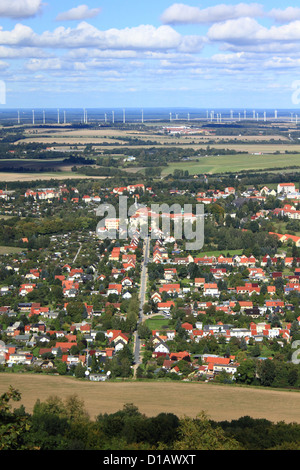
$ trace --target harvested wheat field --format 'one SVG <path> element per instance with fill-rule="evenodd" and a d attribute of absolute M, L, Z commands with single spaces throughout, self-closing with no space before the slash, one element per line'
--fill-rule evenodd
<path fill-rule="evenodd" d="M 63 172 L 61 173 L 18 173 L 0 172 L 0 179 L 2 182 L 33 181 L 65 180 L 70 179 L 74 180 L 77 179 L 88 179 L 92 180 L 103 179 L 109 178 L 110 177 L 96 176 L 90 176 L 82 175 L 70 172 L 68 173 Z"/>
<path fill-rule="evenodd" d="M 19 390 L 22 396 L 21 402 L 16 403 L 17 408 L 23 403 L 27 412 L 31 412 L 37 399 L 44 401 L 50 396 L 58 396 L 64 399 L 69 396 L 75 394 L 83 400 L 91 419 L 102 413 L 112 413 L 122 409 L 124 404 L 132 403 L 138 407 L 139 411 L 149 416 L 155 416 L 162 412 L 174 413 L 179 417 L 187 416 L 194 417 L 202 410 L 212 419 L 217 421 L 237 419 L 242 416 L 250 416 L 254 418 L 264 418 L 274 422 L 283 421 L 300 423 L 300 394 L 296 391 L 285 391 L 233 386 L 228 386 L 205 383 L 179 383 L 137 382 L 103 382 L 97 383 L 82 381 L 69 377 L 21 374 L 2 374 L 0 376 L 0 394 L 6 392 L 10 385 Z"/>

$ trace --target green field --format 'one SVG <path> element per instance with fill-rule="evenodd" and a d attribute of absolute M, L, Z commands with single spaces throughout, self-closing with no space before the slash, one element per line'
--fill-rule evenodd
<path fill-rule="evenodd" d="M 293 166 L 300 166 L 300 154 L 284 155 L 286 154 L 266 155 L 238 154 L 234 155 L 224 155 L 218 156 L 200 157 L 198 162 L 192 161 L 172 163 L 162 170 L 162 177 L 172 173 L 176 168 L 184 171 L 188 170 L 190 175 L 199 174 L 212 174 L 226 172 L 235 172 L 245 170 L 260 170 L 274 168 L 281 168 Z"/>
<path fill-rule="evenodd" d="M 4 255 L 9 254 L 19 253 L 26 250 L 26 249 L 18 247 L 14 247 L 0 246 L 0 255 Z"/>
<path fill-rule="evenodd" d="M 199 257 L 201 258 L 205 256 L 210 257 L 214 256 L 217 257 L 221 256 L 222 255 L 226 257 L 228 253 L 230 257 L 231 257 L 235 255 L 239 255 L 238 256 L 242 255 L 243 251 L 244 250 L 239 249 L 237 250 L 232 250 L 214 251 L 200 252 L 194 257 Z"/>
<path fill-rule="evenodd" d="M 300 231 L 292 231 L 288 229 L 287 230 L 287 226 L 288 222 L 280 221 L 276 222 L 273 222 L 274 227 L 274 231 L 277 233 L 286 234 L 284 233 L 289 233 L 296 236 L 300 236 Z M 298 223 L 299 225 L 299 222 Z"/>
<path fill-rule="evenodd" d="M 169 321 L 160 315 L 150 319 L 147 319 L 145 323 L 150 330 L 159 330 L 168 327 L 168 325 Z"/>

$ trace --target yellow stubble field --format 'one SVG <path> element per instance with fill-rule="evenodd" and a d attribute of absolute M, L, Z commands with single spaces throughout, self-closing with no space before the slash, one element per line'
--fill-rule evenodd
<path fill-rule="evenodd" d="M 254 418 L 264 418 L 274 422 L 284 421 L 300 423 L 300 394 L 296 391 L 285 391 L 273 389 L 221 385 L 209 383 L 145 382 L 134 381 L 130 382 L 99 382 L 83 381 L 70 377 L 27 374 L 15 374 L 1 373 L 0 378 L 0 394 L 6 392 L 10 385 L 19 390 L 22 396 L 21 402 L 17 402 L 17 407 L 23 404 L 27 412 L 31 412 L 37 399 L 44 401 L 50 396 L 58 396 L 63 399 L 75 394 L 84 401 L 85 407 L 91 419 L 95 419 L 100 413 L 113 413 L 123 408 L 124 404 L 131 403 L 138 407 L 139 411 L 148 416 L 155 416 L 162 412 L 174 413 L 179 417 L 187 416 L 194 417 L 203 410 L 212 419 L 217 421 L 237 419 L 243 416 L 250 416 Z"/>

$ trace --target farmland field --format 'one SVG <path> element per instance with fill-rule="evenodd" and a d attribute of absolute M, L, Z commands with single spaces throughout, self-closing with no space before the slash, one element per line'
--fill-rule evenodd
<path fill-rule="evenodd" d="M 235 155 L 223 155 L 219 156 L 199 157 L 198 163 L 192 160 L 184 162 L 172 163 L 163 169 L 162 175 L 172 174 L 175 169 L 179 169 L 184 171 L 188 170 L 190 175 L 204 173 L 208 173 L 212 174 L 216 173 L 247 170 L 260 170 L 272 168 L 282 168 L 292 166 L 300 166 L 300 154 L 282 155 L 256 155 L 239 154 Z"/>
<path fill-rule="evenodd" d="M 0 255 L 12 254 L 19 253 L 27 249 L 24 248 L 16 247 L 14 247 L 4 246 L 0 246 Z M 0 220 L 3 219 L 3 216 L 0 215 Z"/>
<path fill-rule="evenodd" d="M 127 140 L 136 138 L 145 141 L 151 141 L 151 145 L 142 145 L 142 147 L 149 147 L 165 145 L 176 146 L 183 146 L 187 148 L 205 148 L 209 145 L 218 148 L 222 148 L 226 147 L 234 150 L 241 151 L 258 152 L 263 150 L 266 153 L 272 153 L 277 151 L 284 152 L 287 147 L 290 150 L 299 150 L 299 145 L 291 143 L 287 137 L 282 135 L 220 135 L 197 133 L 176 137 L 173 135 L 168 135 L 163 132 L 163 127 L 168 127 L 171 123 L 166 123 L 155 129 L 150 128 L 143 130 L 133 128 L 129 129 L 112 128 L 106 127 L 97 129 L 70 129 L 63 126 L 59 129 L 55 128 L 29 129 L 25 130 L 25 138 L 14 143 L 23 143 L 34 142 L 38 143 L 66 145 L 85 145 L 89 143 L 96 144 L 101 148 L 101 144 L 118 145 L 128 145 Z"/>
<path fill-rule="evenodd" d="M 152 148 L 167 148 L 165 147 L 201 150 L 206 149 L 208 145 L 212 148 L 219 149 L 230 149 L 238 154 L 204 157 L 199 157 L 199 162 L 193 160 L 171 164 L 163 169 L 162 176 L 173 173 L 174 169 L 188 170 L 190 175 L 202 173 L 212 174 L 231 171 L 254 170 L 262 170 L 272 168 L 283 168 L 289 166 L 300 166 L 300 148 L 295 139 L 292 143 L 285 135 L 236 135 L 206 135 L 202 133 L 181 136 L 167 135 L 163 132 L 163 127 L 169 127 L 170 123 L 166 123 L 154 129 L 149 128 L 141 129 L 133 127 L 126 129 L 109 127 L 90 129 L 73 129 L 62 126 L 60 129 L 48 127 L 44 128 L 32 128 L 26 129 L 24 134 L 25 138 L 14 144 L 34 142 L 43 143 L 61 150 L 68 148 L 72 145 L 83 146 L 90 144 L 94 146 L 93 150 L 97 153 L 129 147 L 133 150 L 140 150 Z M 59 169 L 61 162 L 57 161 L 52 161 L 51 167 Z M 137 168 L 131 167 L 126 171 L 135 172 Z M 45 166 L 49 162 L 44 161 L 37 164 Z M 54 179 L 59 179 L 63 176 L 70 176 L 66 175 L 56 175 Z M 285 154 L 286 150 L 299 153 L 291 154 Z M 26 175 L 22 175 L 22 180 L 30 179 Z M 137 144 L 133 139 L 144 141 Z M 30 164 L 23 160 L 22 165 Z M 5 178 L 8 182 L 13 180 Z M 119 158 L 124 157 L 119 154 Z M 247 152 L 247 154 L 238 152 Z"/>
<path fill-rule="evenodd" d="M 2 159 L 0 162 L 0 170 L 1 180 L 6 182 L 27 181 L 51 180 L 80 179 L 91 179 L 91 177 L 71 171 L 73 164 L 68 164 L 62 159 L 45 160 L 31 159 L 11 159 L 13 160 Z M 99 176 L 100 177 L 94 176 L 93 179 L 102 179 L 105 177 Z"/>
<path fill-rule="evenodd" d="M 64 137 L 69 136 L 74 137 L 78 137 L 78 136 L 87 138 L 92 137 L 117 137 L 124 136 L 125 131 L 127 135 L 135 135 L 139 132 L 134 130 L 129 130 L 123 131 L 117 128 L 89 129 L 70 129 L 63 127 L 60 129 L 47 128 L 37 129 L 31 129 L 25 130 L 25 135 L 29 137 L 35 137 L 41 135 L 43 136 L 49 134 L 55 137 Z"/>
<path fill-rule="evenodd" d="M 12 173 L 6 172 L 0 173 L 2 180 L 6 182 L 29 181 L 40 181 L 57 180 L 62 181 L 60 180 L 75 179 L 94 179 L 92 180 L 108 178 L 108 177 L 97 176 L 93 176 L 93 177 L 75 173 L 70 171 L 71 172 L 65 172 L 61 172 L 47 173 L 45 172 L 27 173 Z"/>
<path fill-rule="evenodd" d="M 212 419 L 217 421 L 237 419 L 246 415 L 255 418 L 264 418 L 276 422 L 280 421 L 300 423 L 299 392 L 257 388 L 219 385 L 207 383 L 141 382 L 105 382 L 97 383 L 82 381 L 70 377 L 24 374 L 1 373 L 0 378 L 0 394 L 6 393 L 10 385 L 20 391 L 22 397 L 21 401 L 13 405 L 17 407 L 23 404 L 27 412 L 31 412 L 37 399 L 43 401 L 52 396 L 58 396 L 64 399 L 75 394 L 83 400 L 91 419 L 102 413 L 113 413 L 123 408 L 125 403 L 132 403 L 138 407 L 140 411 L 148 416 L 155 416 L 162 412 L 173 413 L 180 417 L 187 416 L 194 417 L 203 410 Z"/>

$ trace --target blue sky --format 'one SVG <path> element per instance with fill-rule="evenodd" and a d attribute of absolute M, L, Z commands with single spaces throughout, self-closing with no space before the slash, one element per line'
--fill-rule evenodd
<path fill-rule="evenodd" d="M 256 2 L 191 0 L 180 2 L 164 0 L 87 0 L 83 3 L 71 0 L 0 0 L 0 81 L 6 92 L 6 99 L 0 108 L 51 107 L 142 107 L 253 108 L 262 109 L 299 108 L 300 69 L 300 7 L 277 0 Z"/>

